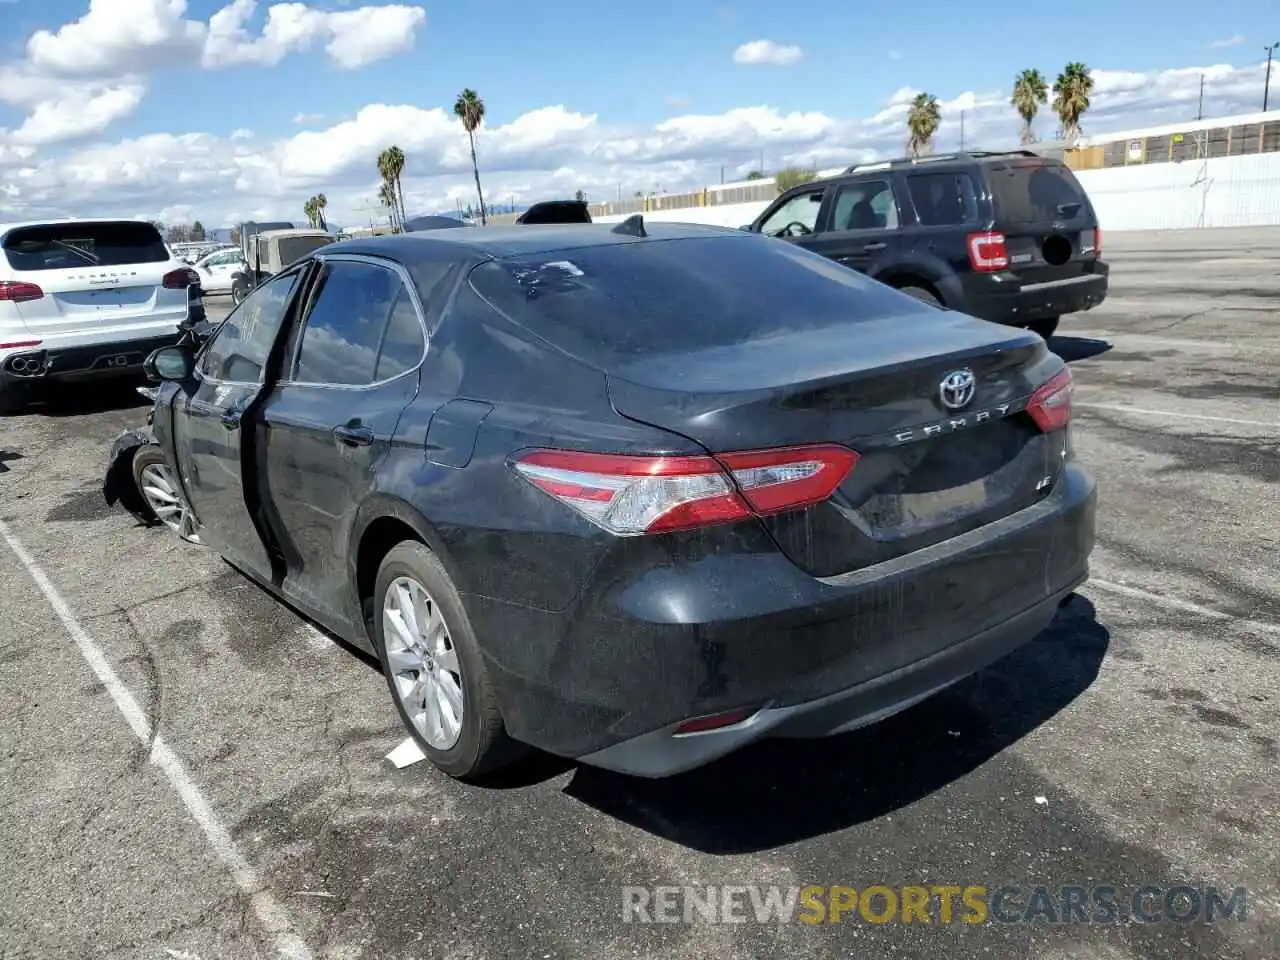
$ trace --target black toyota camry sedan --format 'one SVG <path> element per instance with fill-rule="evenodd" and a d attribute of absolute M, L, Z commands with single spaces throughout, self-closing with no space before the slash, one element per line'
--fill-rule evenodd
<path fill-rule="evenodd" d="M 1094 538 L 1095 483 L 1072 454 L 1070 373 L 1038 336 L 925 304 L 811 252 L 757 234 L 632 219 L 624 223 L 434 231 L 324 246 L 253 291 L 200 348 L 163 347 L 148 365 L 161 380 L 153 421 L 167 476 L 202 541 L 297 609 L 380 659 L 396 709 L 429 758 L 450 776 L 474 777 L 502 762 L 518 742 L 613 770 L 656 778 L 695 767 L 766 736 L 823 736 L 875 722 L 972 673 L 1035 637 L 1085 576 Z"/>

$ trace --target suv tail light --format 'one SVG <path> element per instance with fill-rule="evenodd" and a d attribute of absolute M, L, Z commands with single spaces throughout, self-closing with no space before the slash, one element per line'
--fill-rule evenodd
<path fill-rule="evenodd" d="M 1073 378 L 1069 369 L 1064 369 L 1037 388 L 1028 402 L 1027 411 L 1043 431 L 1047 432 L 1064 428 L 1070 420 L 1073 388 Z"/>
<path fill-rule="evenodd" d="M 633 456 L 539 449 L 516 458 L 514 469 L 528 481 L 606 531 L 621 536 L 652 534 L 729 522 L 804 508 L 828 499 L 845 479 L 858 457 L 853 451 L 834 443 L 707 456 Z"/>
<path fill-rule="evenodd" d="M 995 272 L 1007 269 L 1010 264 L 1005 236 L 999 232 L 982 232 L 971 234 L 967 237 L 967 247 L 972 270 L 979 272 Z"/>
<path fill-rule="evenodd" d="M 200 284 L 199 274 L 192 268 L 188 267 L 173 270 L 165 274 L 162 280 L 162 286 L 166 289 L 183 289 Z"/>
<path fill-rule="evenodd" d="M 15 302 L 26 302 L 41 299 L 44 295 L 42 288 L 32 283 L 17 281 L 0 281 L 0 301 Z"/>

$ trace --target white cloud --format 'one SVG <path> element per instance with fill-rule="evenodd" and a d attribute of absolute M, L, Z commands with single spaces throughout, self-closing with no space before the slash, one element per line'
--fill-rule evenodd
<path fill-rule="evenodd" d="M 198 64 L 214 69 L 246 65 L 274 66 L 286 57 L 321 45 L 332 64 L 349 71 L 410 50 L 426 17 L 422 8 L 397 3 L 330 12 L 299 2 L 277 2 L 267 8 L 266 23 L 255 37 L 245 27 L 257 8 L 256 0 L 234 0 L 212 14 L 208 22 L 186 18 L 188 0 L 91 0 L 84 16 L 55 30 L 36 30 L 26 44 L 22 60 L 0 64 L 0 101 L 25 108 L 29 114 L 16 131 L 0 133 L 12 143 L 48 145 L 102 133 L 111 124 L 134 112 L 146 94 L 146 77 L 155 71 Z"/>
<path fill-rule="evenodd" d="M 325 119 L 325 115 L 321 113 L 311 113 L 299 112 L 293 117 L 292 123 L 299 125 L 310 125 L 321 122 Z"/>
<path fill-rule="evenodd" d="M 1237 33 L 1227 38 L 1213 41 L 1210 45 L 1213 48 L 1227 48 L 1237 46 L 1243 44 L 1246 39 L 1244 35 Z"/>
<path fill-rule="evenodd" d="M 733 62 L 744 65 L 760 65 L 783 66 L 793 65 L 802 59 L 803 51 L 799 46 L 791 44 L 780 44 L 771 40 L 763 39 L 742 44 L 733 53 Z"/>
<path fill-rule="evenodd" d="M 394 142 L 407 154 L 404 189 L 410 213 L 429 212 L 475 201 L 467 139 L 448 104 L 438 107 L 401 103 L 368 105 L 346 120 L 278 136 L 240 131 L 239 137 L 217 137 L 203 133 L 160 133 L 48 155 L 0 136 L 0 218 L 76 214 L 134 215 L 140 211 L 159 216 L 166 208 L 186 208 L 208 225 L 227 225 L 243 218 L 300 218 L 303 199 L 320 190 L 326 193 L 334 223 L 366 222 L 377 187 L 375 157 Z M 482 129 L 478 146 L 486 198 L 495 204 L 571 195 L 578 189 L 599 200 L 662 189 L 675 192 L 719 181 L 721 167 L 731 180 L 764 163 L 768 169 L 794 164 L 834 167 L 904 152 L 906 110 L 917 89 L 904 87 L 890 93 L 879 108 L 860 118 L 837 117 L 814 111 L 786 113 L 763 105 L 741 107 L 721 114 L 683 114 L 649 127 L 623 127 L 567 105 L 548 106 Z M 1201 74 L 1205 76 L 1205 116 L 1253 112 L 1262 80 L 1262 64 L 1242 68 L 1220 65 L 1156 71 L 1096 70 L 1092 107 L 1082 120 L 1086 135 L 1195 118 Z M 961 110 L 968 147 L 1016 147 L 1020 123 L 1005 91 L 934 91 L 942 110 L 939 149 L 958 146 Z M 1046 107 L 1034 125 L 1042 138 L 1052 137 L 1056 119 Z"/>
<path fill-rule="evenodd" d="M 38 146 L 58 142 L 83 135 L 100 133 L 117 120 L 133 113 L 142 100 L 145 92 L 144 85 L 136 83 L 104 88 L 99 92 L 86 95 L 83 90 L 59 99 L 37 102 L 24 122 L 11 136 L 11 142 L 17 145 Z"/>

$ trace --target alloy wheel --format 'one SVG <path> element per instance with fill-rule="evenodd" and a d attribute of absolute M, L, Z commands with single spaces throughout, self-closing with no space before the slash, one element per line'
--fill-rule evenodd
<path fill-rule="evenodd" d="M 180 493 L 166 465 L 158 463 L 145 465 L 140 474 L 140 490 L 145 500 L 160 522 L 186 540 L 196 543 L 201 542 L 195 531 L 194 517 Z"/>
<path fill-rule="evenodd" d="M 395 691 L 405 714 L 418 734 L 434 749 L 445 751 L 457 744 L 462 729 L 464 698 L 459 660 L 440 606 L 421 583 L 411 577 L 401 576 L 392 581 L 384 596 L 382 613 L 384 653 Z"/>

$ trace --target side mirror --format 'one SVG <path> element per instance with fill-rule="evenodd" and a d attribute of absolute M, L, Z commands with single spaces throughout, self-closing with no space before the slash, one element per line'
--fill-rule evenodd
<path fill-rule="evenodd" d="M 194 370 L 194 354 L 188 349 L 182 346 L 166 346 L 153 351 L 144 362 L 143 369 L 148 378 L 154 381 L 184 381 L 190 378 Z"/>

